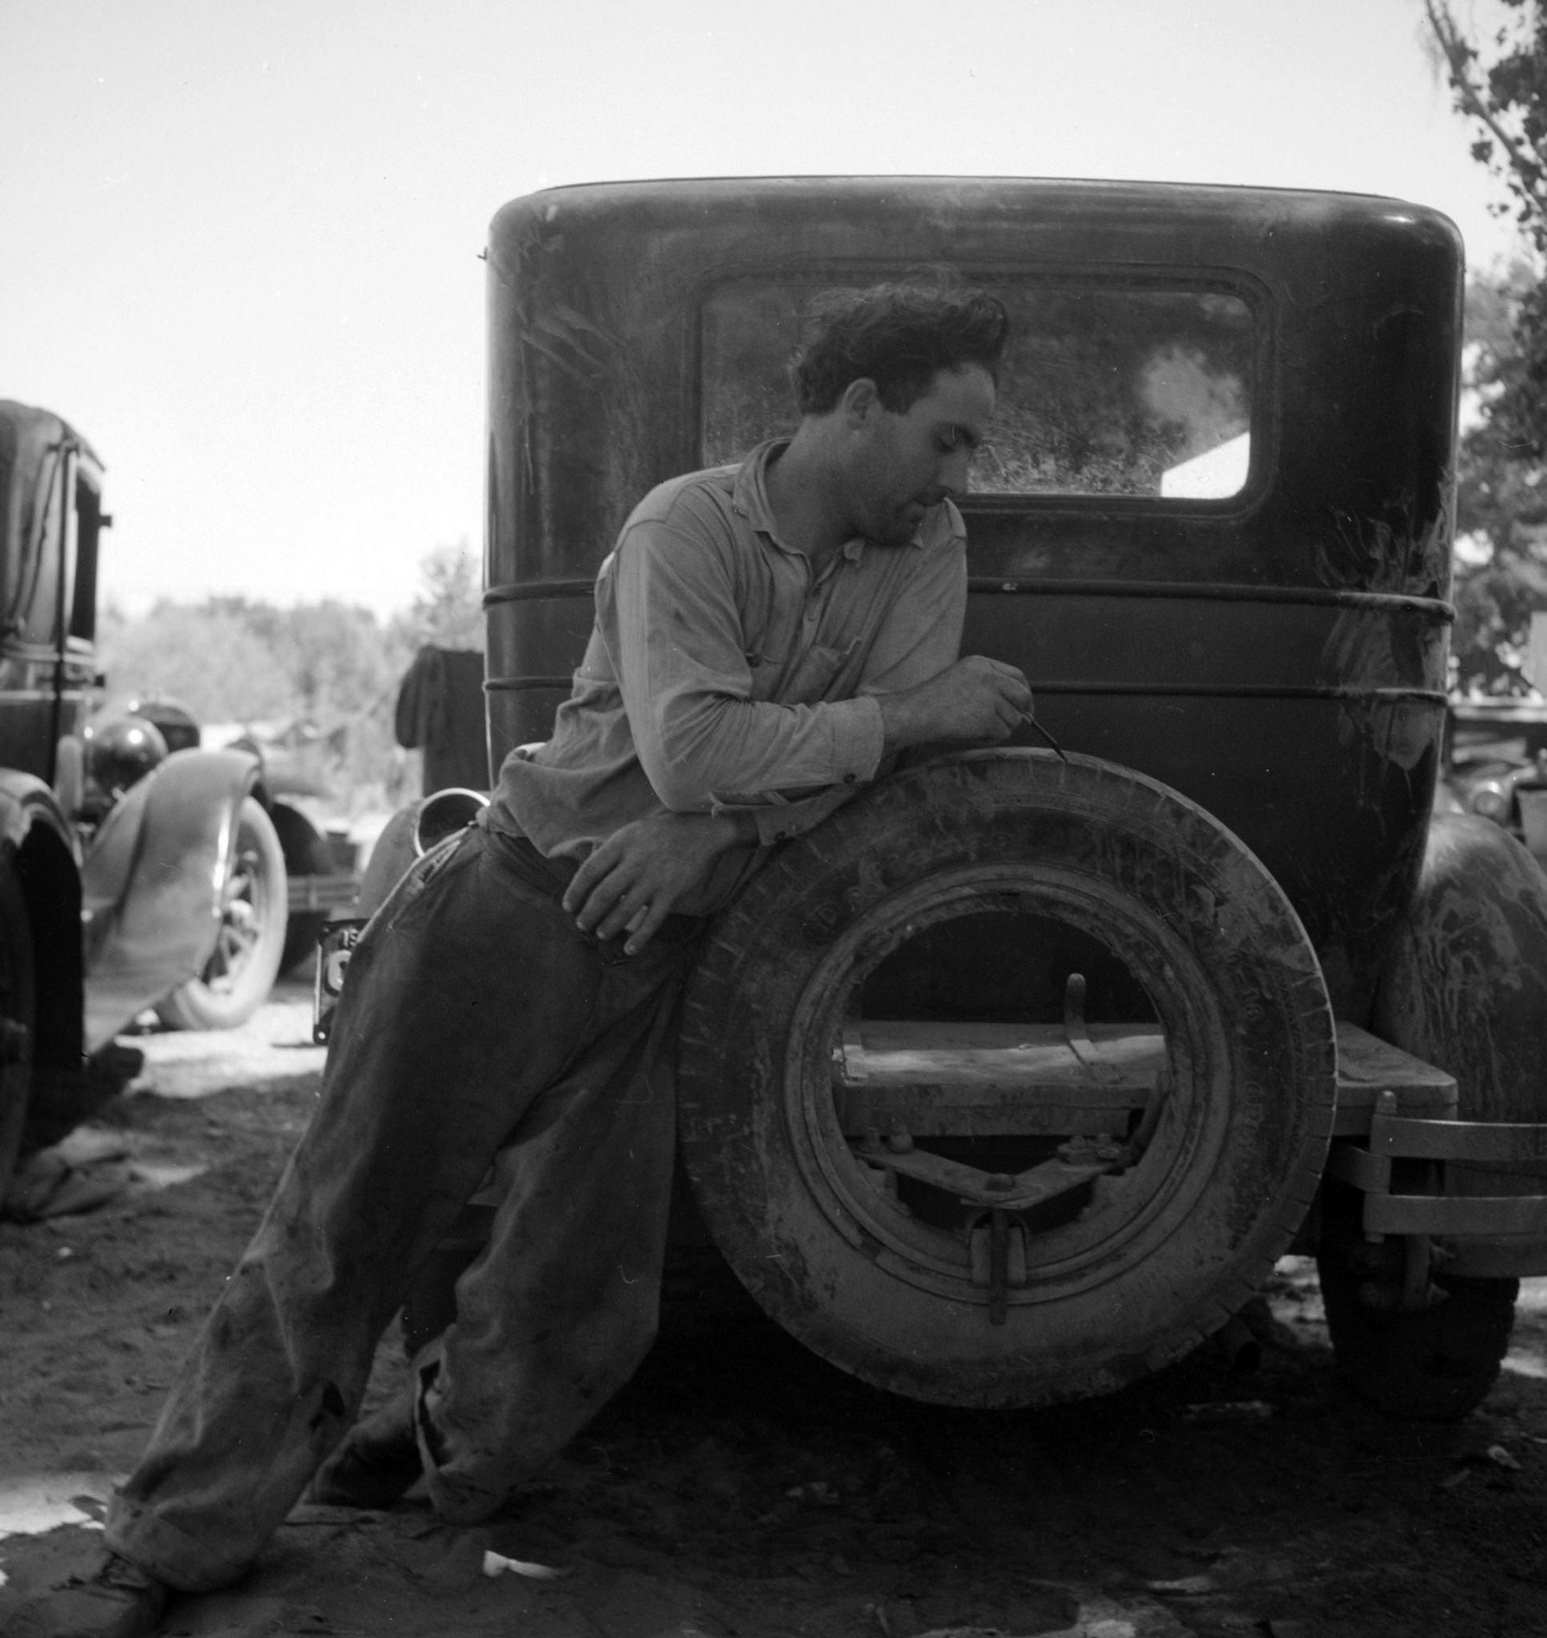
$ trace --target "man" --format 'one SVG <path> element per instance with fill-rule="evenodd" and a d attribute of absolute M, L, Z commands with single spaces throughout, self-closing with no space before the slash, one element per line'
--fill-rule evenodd
<path fill-rule="evenodd" d="M 635 1369 L 654 1336 L 675 1134 L 670 1089 L 657 1064 L 673 1002 L 701 926 L 773 843 L 813 826 L 910 747 L 1003 741 L 1031 708 L 1024 677 L 987 658 L 956 659 L 965 602 L 964 528 L 953 502 L 991 417 L 1007 321 L 1000 303 L 983 295 L 888 287 L 829 298 L 794 369 L 800 426 L 731 467 L 664 483 L 632 513 L 598 579 L 594 635 L 548 744 L 508 759 L 483 822 L 419 860 L 376 915 L 356 950 L 334 1026 L 319 1106 L 264 1219 L 173 1389 L 145 1455 L 112 1505 L 103 1570 L 38 1602 L 17 1632 L 71 1635 L 149 1632 L 170 1589 L 211 1590 L 244 1571 L 317 1472 L 314 1497 L 386 1506 L 423 1471 L 436 1512 L 451 1523 L 484 1519 L 580 1428 Z M 348 1436 L 379 1340 L 408 1284 L 493 1167 L 500 1200 L 488 1246 L 456 1286 L 456 1322 L 416 1360 L 402 1398 Z"/>

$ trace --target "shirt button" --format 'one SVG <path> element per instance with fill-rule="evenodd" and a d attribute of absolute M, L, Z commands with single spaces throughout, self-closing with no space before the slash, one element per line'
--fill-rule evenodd
<path fill-rule="evenodd" d="M 843 777 L 843 783 L 852 785 L 857 782 L 857 776 L 853 771 L 846 773 Z"/>

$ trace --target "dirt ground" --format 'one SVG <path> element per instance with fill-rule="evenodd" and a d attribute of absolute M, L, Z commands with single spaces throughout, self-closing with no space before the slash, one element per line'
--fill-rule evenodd
<path fill-rule="evenodd" d="M 515 1635 L 531 1638 L 918 1638 L 921 1634 L 1152 1638 L 1252 1634 L 1275 1638 L 1428 1638 L 1547 1635 L 1547 1280 L 1526 1283 L 1505 1375 L 1481 1411 L 1450 1428 L 1391 1424 L 1352 1402 L 1336 1386 L 1311 1268 L 1286 1259 L 1267 1294 L 1277 1327 L 1250 1375 L 1212 1347 L 1121 1396 L 1077 1406 L 1015 1414 L 951 1412 L 892 1399 L 824 1367 L 766 1322 L 716 1267 L 683 1253 L 671 1269 L 661 1341 L 639 1377 L 511 1515 L 477 1531 L 442 1529 L 415 1493 L 388 1514 L 301 1507 L 248 1581 L 225 1593 L 174 1602 L 165 1630 L 199 1637 Z M 128 1147 L 135 1181 L 96 1212 L 0 1226 L 0 1301 L 7 1365 L 0 1382 L 0 1633 L 19 1598 L 88 1556 L 110 1486 L 133 1463 L 185 1347 L 245 1240 L 314 1099 L 321 1052 L 308 1045 L 305 997 L 293 988 L 233 1035 L 143 1037 L 148 1072 L 101 1122 Z M 485 1575 L 488 1551 L 555 1573 Z M 390 1377 L 399 1344 L 387 1338 L 377 1377 Z"/>

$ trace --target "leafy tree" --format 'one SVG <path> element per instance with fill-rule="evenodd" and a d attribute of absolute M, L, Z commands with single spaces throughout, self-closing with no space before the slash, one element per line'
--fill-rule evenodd
<path fill-rule="evenodd" d="M 249 629 L 260 636 L 286 681 L 290 712 L 330 726 L 370 710 L 394 689 L 406 659 L 401 642 L 390 627 L 384 630 L 370 610 L 332 600 L 301 604 L 282 610 L 271 605 L 248 603 L 243 599 L 213 599 L 213 607 L 230 606 L 241 613 Z"/>
<path fill-rule="evenodd" d="M 459 544 L 436 547 L 420 561 L 420 588 L 406 617 L 399 622 L 403 634 L 413 649 L 428 644 L 446 648 L 483 650 L 482 564 L 464 538 Z"/>
<path fill-rule="evenodd" d="M 1496 208 L 1514 219 L 1533 258 L 1497 277 L 1473 281 L 1468 293 L 1468 385 L 1477 397 L 1477 420 L 1463 435 L 1458 466 L 1458 553 L 1455 596 L 1458 617 L 1454 646 L 1458 687 L 1489 693 L 1518 694 L 1530 691 L 1519 662 L 1533 612 L 1547 607 L 1547 290 L 1539 271 L 1547 255 L 1547 9 L 1541 0 L 1502 0 L 1502 21 L 1485 40 L 1468 36 L 1445 0 L 1423 0 L 1430 31 L 1443 58 L 1457 108 L 1478 128 L 1471 152 L 1503 185 L 1508 201 Z"/>
<path fill-rule="evenodd" d="M 1474 278 L 1468 286 L 1465 385 L 1469 424 L 1462 437 L 1457 468 L 1457 549 L 1453 595 L 1458 617 L 1452 644 L 1456 686 L 1466 694 L 1517 695 L 1531 691 L 1520 666 L 1533 612 L 1547 605 L 1547 471 L 1539 459 L 1521 450 L 1492 411 L 1518 358 L 1514 318 L 1525 293 L 1534 287 L 1534 274 L 1522 263 L 1501 276 Z"/>
<path fill-rule="evenodd" d="M 1470 152 L 1503 184 L 1507 201 L 1495 207 L 1498 214 L 1512 216 L 1536 258 L 1538 271 L 1547 254 L 1547 9 L 1542 0 L 1500 0 L 1507 15 L 1488 40 L 1479 45 L 1462 30 L 1445 0 L 1423 0 L 1430 29 L 1442 55 L 1457 108 L 1479 128 Z M 1492 393 L 1486 411 L 1488 419 L 1520 457 L 1540 461 L 1547 450 L 1547 285 L 1538 277 L 1512 285 L 1514 348 L 1494 353 Z"/>
<path fill-rule="evenodd" d="M 269 747 L 275 769 L 287 760 L 320 785 L 334 804 L 354 812 L 398 804 L 417 791 L 418 757 L 395 744 L 394 715 L 398 687 L 420 645 L 482 648 L 481 566 L 465 543 L 432 551 L 420 563 L 421 589 L 410 610 L 383 624 L 369 609 L 330 599 L 286 608 L 236 595 L 213 596 L 195 604 L 162 600 L 138 620 L 109 605 L 99 619 L 99 654 L 111 682 L 103 703 L 114 710 L 136 695 L 170 697 L 205 724 L 232 724 L 280 735 Z"/>
<path fill-rule="evenodd" d="M 273 649 L 264 632 L 256 629 L 245 611 L 212 601 L 201 605 L 176 603 L 162 598 L 142 617 L 131 620 L 117 610 L 107 610 L 99 623 L 99 654 L 109 682 L 105 702 L 112 707 L 134 696 L 153 695 L 168 698 L 187 708 L 202 722 L 257 721 L 291 712 L 292 685 L 275 662 Z"/>
<path fill-rule="evenodd" d="M 1472 156 L 1491 170 L 1505 186 L 1511 203 L 1498 209 L 1511 212 L 1523 232 L 1538 252 L 1547 252 L 1547 13 L 1539 0 L 1500 0 L 1508 14 L 1486 42 L 1478 44 L 1461 28 L 1446 0 L 1424 0 L 1427 21 L 1445 64 L 1457 109 L 1481 126 L 1471 148 Z"/>

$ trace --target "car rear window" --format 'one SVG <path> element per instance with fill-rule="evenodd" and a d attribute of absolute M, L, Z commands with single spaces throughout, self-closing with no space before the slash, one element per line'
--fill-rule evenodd
<path fill-rule="evenodd" d="M 1226 500 L 1246 488 L 1250 467 L 1257 327 L 1252 306 L 1240 292 L 1201 285 L 1030 279 L 982 281 L 1008 304 L 1012 326 L 994 427 L 972 463 L 971 486 L 980 495 L 1156 498 L 1181 501 Z M 709 289 L 701 306 L 701 457 L 707 465 L 733 461 L 762 439 L 792 427 L 795 416 L 787 366 L 807 303 L 839 281 L 805 284 L 733 279 Z"/>

